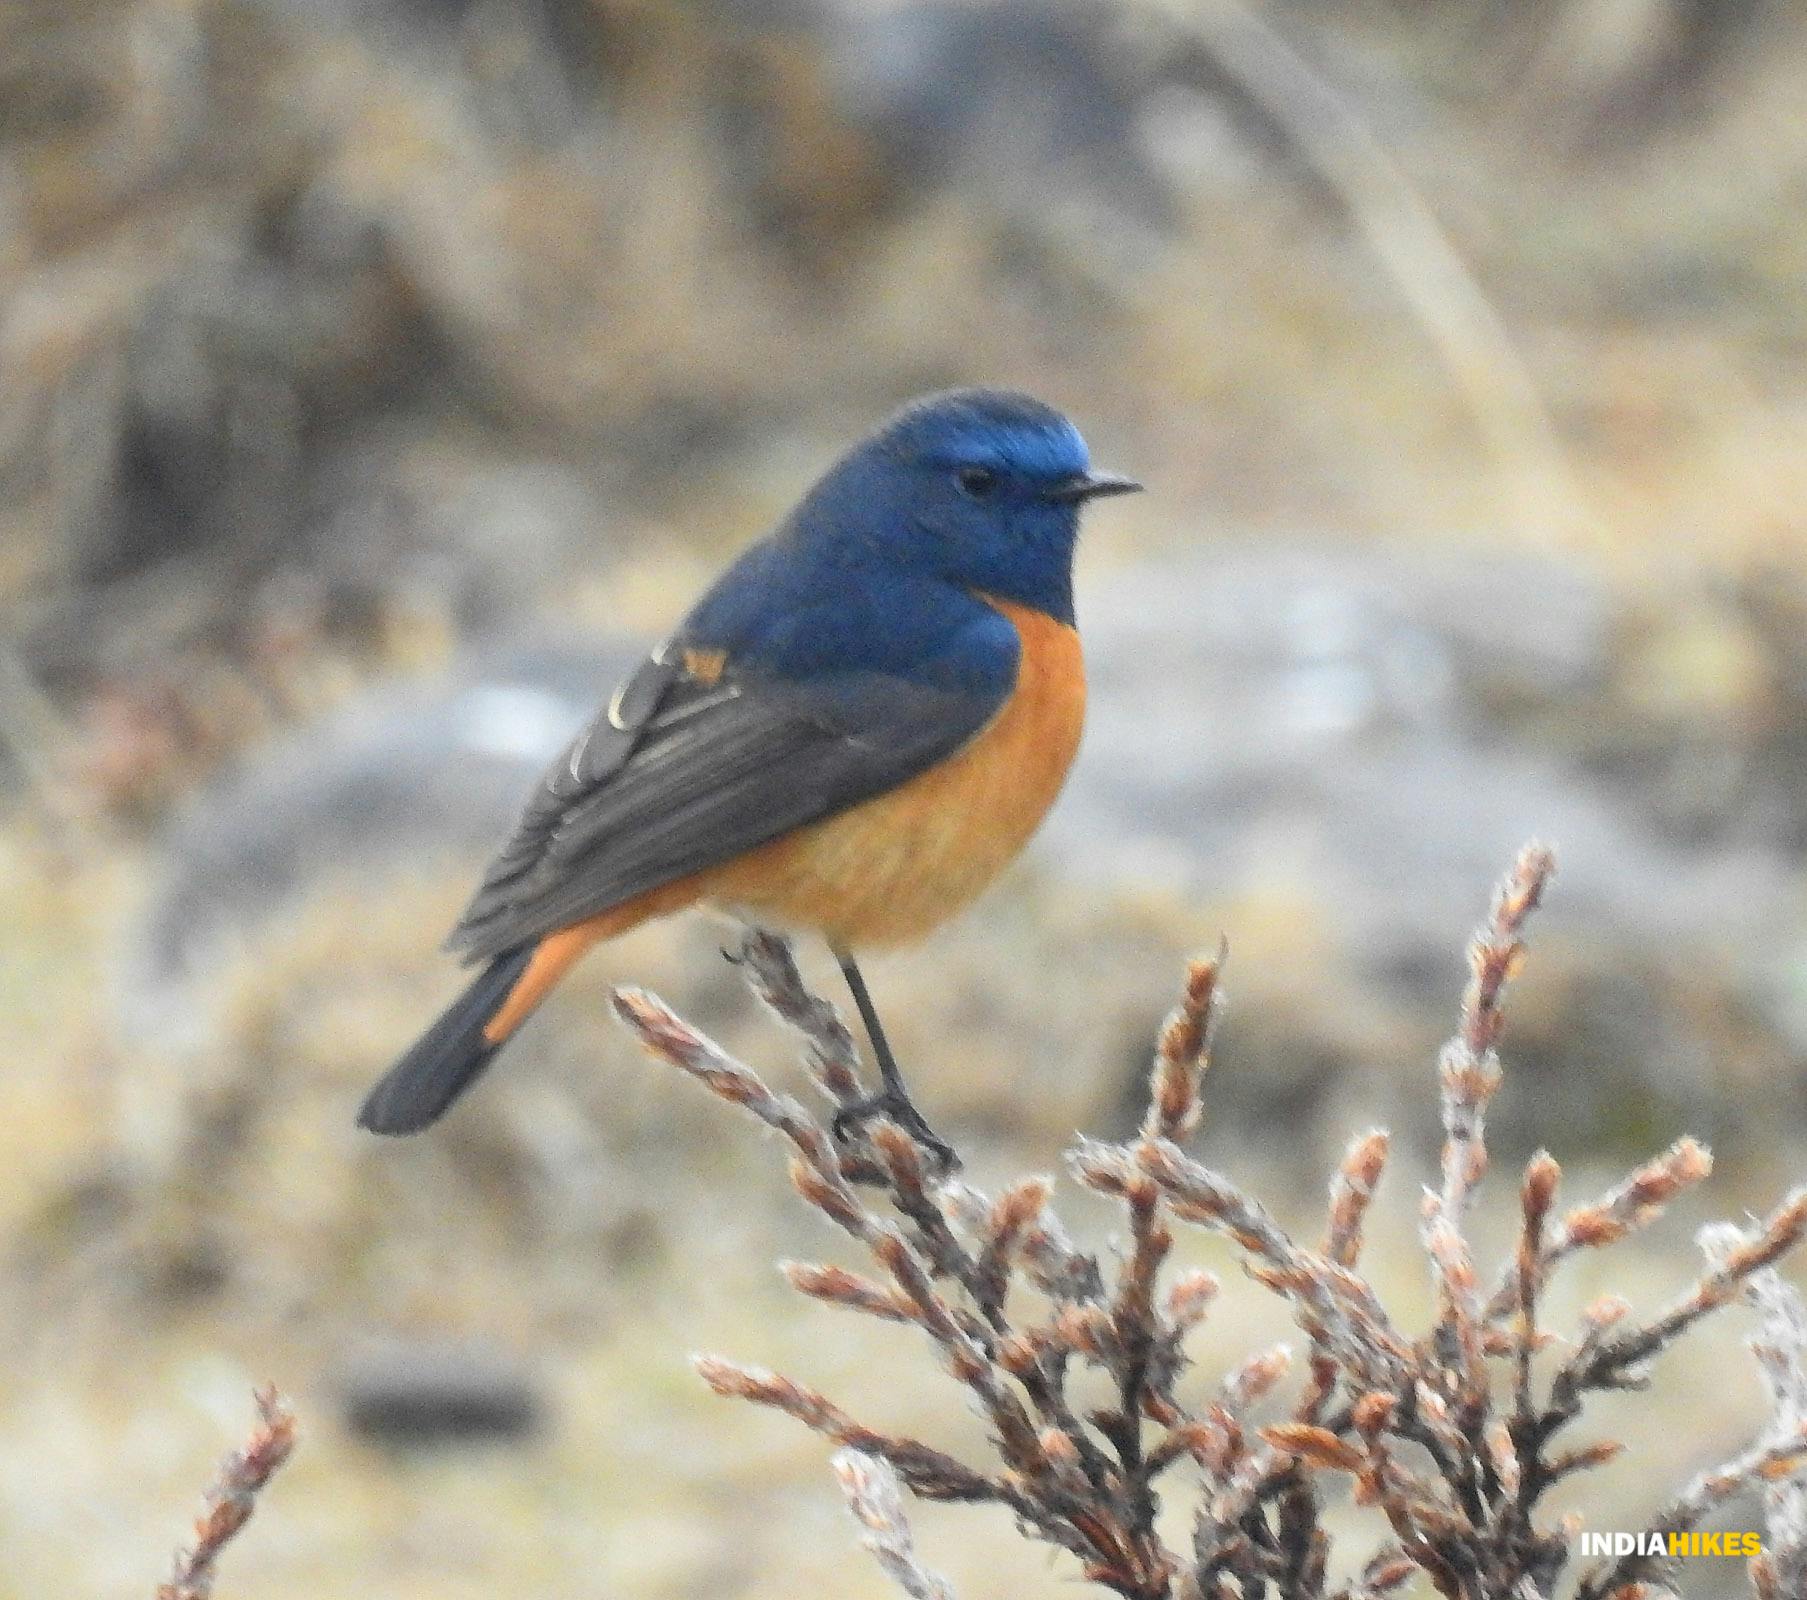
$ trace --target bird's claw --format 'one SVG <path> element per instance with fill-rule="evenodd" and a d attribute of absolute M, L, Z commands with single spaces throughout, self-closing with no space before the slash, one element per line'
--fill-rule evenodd
<path fill-rule="evenodd" d="M 836 1140 L 845 1143 L 852 1133 L 874 1119 L 882 1117 L 891 1121 L 904 1130 L 932 1159 L 931 1164 L 937 1176 L 948 1176 L 960 1168 L 960 1160 L 953 1147 L 935 1133 L 914 1105 L 906 1096 L 885 1091 L 842 1107 L 832 1119 L 832 1131 Z"/>

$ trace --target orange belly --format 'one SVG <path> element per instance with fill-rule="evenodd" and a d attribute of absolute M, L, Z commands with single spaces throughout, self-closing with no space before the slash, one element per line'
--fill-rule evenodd
<path fill-rule="evenodd" d="M 889 946 L 919 938 L 969 904 L 1023 848 L 1061 789 L 1081 739 L 1085 700 L 1083 660 L 1077 632 L 1042 613 L 1006 601 L 982 597 L 1014 624 L 1021 642 L 1017 681 L 1010 698 L 985 727 L 954 755 L 897 788 L 768 842 L 729 862 L 651 890 L 609 911 L 544 938 L 503 1006 L 483 1031 L 492 1042 L 507 1038 L 590 945 L 699 901 L 761 924 L 819 932 L 840 952 Z"/>
<path fill-rule="evenodd" d="M 1045 615 L 1004 601 L 988 601 L 1016 626 L 1022 644 L 1017 683 L 1008 702 L 976 736 L 950 758 L 885 794 L 792 832 L 704 875 L 698 897 L 753 920 L 818 931 L 839 949 L 882 947 L 917 939 L 963 908 L 992 882 L 1034 833 L 1061 788 L 1080 742 L 1085 698 L 1083 663 L 1077 632 Z"/>

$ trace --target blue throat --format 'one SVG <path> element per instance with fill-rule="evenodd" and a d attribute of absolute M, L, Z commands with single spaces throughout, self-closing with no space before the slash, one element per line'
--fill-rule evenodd
<path fill-rule="evenodd" d="M 977 590 L 992 597 L 1024 605 L 1070 627 L 1076 623 L 1072 576 L 1072 547 L 1070 541 L 1063 555 L 1013 563 L 994 579 L 981 578 L 974 586 Z"/>

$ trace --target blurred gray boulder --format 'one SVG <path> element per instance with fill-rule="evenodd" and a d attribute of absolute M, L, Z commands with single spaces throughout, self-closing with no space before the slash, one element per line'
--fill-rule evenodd
<path fill-rule="evenodd" d="M 324 882 L 415 870 L 455 852 L 469 856 L 473 872 L 513 818 L 530 777 L 549 762 L 636 656 L 632 646 L 618 644 L 507 649 L 479 655 L 445 679 L 380 687 L 316 724 L 252 753 L 240 768 L 202 790 L 169 829 L 162 844 L 162 869 L 130 953 L 127 993 L 136 1017 L 154 1025 L 188 1015 L 187 981 L 203 972 L 222 944 L 252 938 L 272 916 Z"/>
<path fill-rule="evenodd" d="M 485 1443 L 514 1443 L 534 1435 L 545 1421 L 546 1402 L 541 1387 L 520 1363 L 493 1349 L 466 1342 L 400 1339 L 376 1345 L 346 1362 L 337 1379 L 345 1423 L 351 1432 L 369 1442 L 393 1448 L 426 1449 Z"/>
<path fill-rule="evenodd" d="M 1450 931 L 1475 919 L 1479 894 L 1527 838 L 1547 838 L 1562 847 L 1561 915 L 1613 940 L 1763 939 L 1792 921 L 1796 863 L 1783 835 L 1682 838 L 1592 753 L 1604 730 L 1584 726 L 1609 714 L 1622 613 L 1607 587 L 1567 566 L 1517 556 L 1456 553 L 1444 557 L 1303 545 L 1211 550 L 1123 574 L 1081 600 L 1094 699 L 1075 783 L 1048 826 L 1064 860 L 1109 879 L 1146 871 L 1220 898 L 1281 874 L 1321 896 L 1364 961 L 1409 966 L 1420 944 L 1447 951 Z"/>

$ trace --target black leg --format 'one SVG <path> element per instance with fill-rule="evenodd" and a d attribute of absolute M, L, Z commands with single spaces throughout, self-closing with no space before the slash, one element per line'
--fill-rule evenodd
<path fill-rule="evenodd" d="M 944 1172 L 958 1167 L 958 1159 L 952 1147 L 936 1135 L 911 1100 L 862 975 L 851 955 L 835 952 L 874 1051 L 883 1087 L 879 1094 L 844 1108 L 834 1118 L 834 1131 L 837 1137 L 875 1116 L 884 1115 L 893 1120 L 933 1154 Z"/>
<path fill-rule="evenodd" d="M 839 963 L 872 1045 L 885 1089 L 901 1100 L 908 1100 L 907 1091 L 862 974 L 851 956 L 838 956 Z"/>

